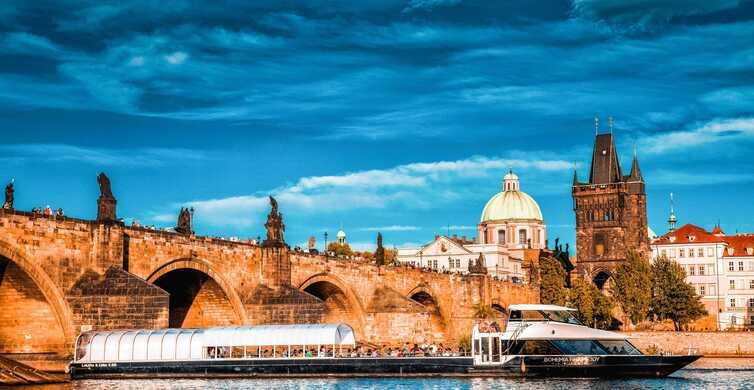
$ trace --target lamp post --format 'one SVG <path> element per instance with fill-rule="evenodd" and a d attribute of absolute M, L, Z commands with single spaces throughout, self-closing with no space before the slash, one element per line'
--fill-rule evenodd
<path fill-rule="evenodd" d="M 325 257 L 328 257 L 327 242 L 328 234 L 326 230 L 324 233 L 324 249 Z"/>

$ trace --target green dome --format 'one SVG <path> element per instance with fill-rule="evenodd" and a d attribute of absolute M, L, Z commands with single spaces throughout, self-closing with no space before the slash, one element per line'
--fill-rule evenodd
<path fill-rule="evenodd" d="M 534 220 L 543 221 L 543 217 L 540 208 L 534 199 L 526 193 L 519 191 L 510 190 L 497 193 L 488 201 L 483 210 L 481 217 L 481 222 L 504 220 Z"/>

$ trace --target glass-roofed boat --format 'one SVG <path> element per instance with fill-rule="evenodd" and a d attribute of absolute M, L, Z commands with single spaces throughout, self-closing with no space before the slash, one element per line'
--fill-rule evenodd
<path fill-rule="evenodd" d="M 644 355 L 634 346 L 625 335 L 586 327 L 573 316 L 573 309 L 551 305 L 510 305 L 507 323 L 501 325 L 487 320 L 475 324 L 471 330 L 471 356 L 461 356 L 448 353 L 385 355 L 358 344 L 352 328 L 345 324 L 239 326 L 198 329 L 125 330 L 84 332 L 78 337 L 75 345 L 74 358 L 69 367 L 73 378 L 225 376 L 420 376 L 433 375 L 456 376 L 537 376 L 594 377 L 666 376 L 698 359 L 698 355 Z"/>

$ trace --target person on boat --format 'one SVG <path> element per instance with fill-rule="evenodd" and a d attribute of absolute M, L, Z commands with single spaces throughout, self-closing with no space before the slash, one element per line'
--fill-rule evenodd
<path fill-rule="evenodd" d="M 402 350 L 402 354 L 401 355 L 402 357 L 406 357 L 410 355 L 410 347 L 408 342 L 406 342 Z"/>

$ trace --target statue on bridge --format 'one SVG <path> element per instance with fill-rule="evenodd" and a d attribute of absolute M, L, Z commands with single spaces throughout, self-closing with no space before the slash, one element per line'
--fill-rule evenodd
<path fill-rule="evenodd" d="M 267 237 L 261 246 L 268 247 L 280 247 L 285 246 L 283 234 L 285 230 L 285 226 L 283 222 L 283 214 L 278 211 L 278 204 L 274 197 L 269 196 L 271 206 L 271 210 L 267 218 L 267 222 L 264 224 L 267 231 Z"/>
<path fill-rule="evenodd" d="M 194 209 L 193 208 L 186 208 L 182 207 L 178 219 L 177 225 L 174 230 L 179 233 L 188 235 L 193 234 L 192 227 L 192 217 Z"/>
<path fill-rule="evenodd" d="M 6 186 L 5 191 L 5 201 L 3 204 L 2 208 L 4 209 L 11 210 L 13 209 L 14 197 L 14 180 L 10 180 L 12 181 Z"/>
<path fill-rule="evenodd" d="M 485 258 L 483 254 L 484 253 L 480 253 L 475 263 L 469 260 L 469 264 L 468 269 L 469 273 L 473 275 L 482 275 L 487 274 L 487 268 L 485 264 Z"/>
<path fill-rule="evenodd" d="M 97 221 L 105 221 L 112 222 L 117 220 L 116 215 L 116 206 L 117 202 L 111 191 L 111 184 L 109 178 L 104 173 L 100 173 L 97 177 L 97 181 L 100 189 L 100 195 L 97 202 L 98 204 Z"/>
<path fill-rule="evenodd" d="M 382 236 L 380 232 L 378 232 L 377 237 L 377 247 L 374 254 L 375 262 L 377 266 L 381 266 L 385 265 L 385 251 L 383 245 L 383 241 Z"/>

